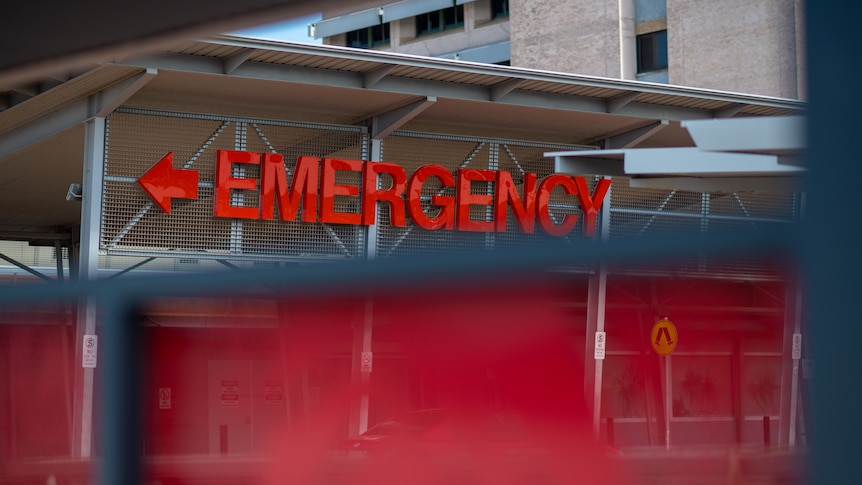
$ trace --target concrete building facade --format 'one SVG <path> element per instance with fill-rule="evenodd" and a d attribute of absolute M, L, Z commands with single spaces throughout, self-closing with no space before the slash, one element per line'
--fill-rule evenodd
<path fill-rule="evenodd" d="M 496 0 L 458 1 L 408 0 L 359 11 L 324 11 L 323 20 L 310 26 L 310 35 L 333 45 L 363 47 L 402 53 L 488 63 L 502 63 L 525 68 L 643 81 L 798 99 L 805 99 L 802 1 L 773 1 L 731 0 L 719 2 L 700 2 L 689 0 L 583 0 L 502 1 Z M 366 29 L 378 30 L 379 36 L 371 42 L 354 42 L 348 38 Z M 451 17 L 431 29 L 423 28 L 428 18 L 437 15 Z"/>

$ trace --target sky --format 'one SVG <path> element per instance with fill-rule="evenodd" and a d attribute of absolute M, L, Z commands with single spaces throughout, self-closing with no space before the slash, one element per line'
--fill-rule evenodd
<path fill-rule="evenodd" d="M 322 44 L 322 40 L 313 38 L 308 36 L 308 24 L 318 21 L 322 18 L 321 13 L 277 22 L 239 31 L 233 33 L 239 35 L 268 40 L 272 40 Z"/>

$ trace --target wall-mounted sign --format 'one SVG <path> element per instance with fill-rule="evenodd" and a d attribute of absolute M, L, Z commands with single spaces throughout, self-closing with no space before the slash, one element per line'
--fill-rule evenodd
<path fill-rule="evenodd" d="M 96 368 L 97 363 L 98 341 L 98 335 L 90 335 L 88 334 L 83 336 L 82 351 L 82 368 Z"/>
<path fill-rule="evenodd" d="M 663 318 L 655 323 L 652 329 L 650 337 L 650 342 L 655 351 L 662 356 L 666 356 L 671 354 L 677 346 L 678 338 L 677 329 L 670 320 Z"/>
<path fill-rule="evenodd" d="M 371 373 L 373 364 L 373 352 L 361 352 L 361 362 L 360 369 L 362 373 Z"/>
<path fill-rule="evenodd" d="M 284 391 L 281 382 L 282 381 L 272 380 L 265 381 L 264 397 L 267 405 L 276 406 L 284 405 Z"/>
<path fill-rule="evenodd" d="M 802 337 L 801 333 L 794 333 L 792 336 L 792 342 L 791 355 L 793 360 L 797 360 L 801 359 L 802 351 Z"/>
<path fill-rule="evenodd" d="M 609 179 L 600 179 L 591 193 L 584 177 L 554 174 L 539 180 L 535 173 L 524 173 L 520 192 L 510 172 L 459 168 L 456 173 L 438 165 L 423 165 L 408 176 L 403 167 L 394 163 L 302 156 L 298 158 L 292 179 L 288 181 L 283 157 L 279 154 L 217 150 L 213 210 L 214 217 L 294 221 L 299 214 L 301 221 L 335 224 L 375 225 L 378 202 L 389 204 L 391 226 L 406 226 L 407 215 L 417 226 L 430 230 L 441 229 L 478 232 L 506 232 L 506 214 L 510 207 L 520 231 L 530 234 L 534 232 L 536 223 L 548 235 L 564 236 L 573 230 L 578 221 L 578 215 L 568 214 L 555 221 L 549 209 L 552 192 L 559 187 L 566 195 L 576 196 L 584 218 L 583 228 L 584 236 L 595 236 L 597 215 L 611 184 Z M 172 198 L 198 199 L 198 171 L 173 169 L 173 152 L 169 152 L 136 181 L 165 213 L 170 213 Z M 428 179 L 435 179 L 443 188 L 452 187 L 456 195 L 432 195 L 429 199 L 433 209 L 426 212 L 422 205 L 422 189 Z M 343 212 L 336 209 L 336 197 L 356 198 L 359 212 Z M 260 178 L 249 178 L 236 174 L 234 164 L 259 165 Z M 360 184 L 347 184 L 335 179 L 337 171 L 359 173 Z M 247 206 L 237 202 L 244 190 L 257 192 L 258 206 Z M 483 207 L 493 216 L 492 220 L 471 220 L 471 210 Z M 493 183 L 493 189 L 474 194 L 473 182 Z M 378 183 L 379 175 L 387 175 L 393 182 L 382 189 Z"/>
<path fill-rule="evenodd" d="M 606 332 L 598 332 L 598 330 L 595 334 L 594 360 L 602 360 L 605 358 L 606 344 Z"/>
<path fill-rule="evenodd" d="M 235 380 L 221 380 L 221 393 L 220 397 L 222 406 L 229 407 L 237 407 L 239 404 L 239 381 Z"/>
<path fill-rule="evenodd" d="M 159 388 L 159 409 L 171 409 L 172 405 L 172 397 L 171 388 Z"/>

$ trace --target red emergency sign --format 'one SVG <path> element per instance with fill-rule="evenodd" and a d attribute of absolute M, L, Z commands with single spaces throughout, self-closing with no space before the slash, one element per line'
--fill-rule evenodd
<path fill-rule="evenodd" d="M 423 165 L 408 176 L 402 167 L 393 163 L 304 156 L 298 158 L 292 179 L 288 182 L 283 156 L 279 154 L 218 150 L 216 157 L 214 208 L 214 217 L 294 221 L 299 214 L 301 221 L 335 224 L 375 225 L 378 203 L 389 204 L 390 224 L 405 227 L 407 214 L 416 226 L 430 230 L 443 229 L 479 232 L 505 232 L 507 212 L 511 209 L 519 229 L 525 233 L 533 233 L 537 220 L 540 228 L 549 235 L 564 236 L 574 228 L 578 220 L 578 215 L 566 214 L 558 223 L 552 219 L 549 207 L 552 191 L 559 186 L 565 194 L 575 196 L 584 216 L 583 233 L 589 237 L 595 236 L 598 211 L 610 186 L 610 179 L 600 179 L 591 195 L 584 177 L 554 174 L 539 180 L 535 173 L 524 173 L 523 187 L 520 193 L 510 173 L 506 171 L 459 169 L 455 174 L 440 165 Z M 163 211 L 170 214 L 172 198 L 197 198 L 197 171 L 172 169 L 173 152 L 169 152 L 137 181 Z M 454 187 L 456 195 L 431 195 L 430 204 L 438 209 L 435 216 L 425 211 L 421 204 L 421 193 L 426 182 L 433 177 L 443 187 Z M 236 191 L 258 191 L 259 206 L 234 205 Z M 358 198 L 360 212 L 342 212 L 335 209 L 337 196 Z M 260 180 L 235 175 L 234 164 L 260 165 Z M 358 185 L 337 182 L 336 175 L 338 171 L 357 172 L 361 181 Z M 471 208 L 483 206 L 493 213 L 492 220 L 477 221 L 470 218 Z M 478 194 L 471 192 L 473 182 L 490 182 L 494 191 Z M 393 180 L 389 187 L 381 188 L 377 180 L 384 173 Z"/>

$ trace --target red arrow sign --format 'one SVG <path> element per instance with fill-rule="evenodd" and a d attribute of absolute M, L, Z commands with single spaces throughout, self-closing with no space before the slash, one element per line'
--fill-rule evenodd
<path fill-rule="evenodd" d="M 173 169 L 173 151 L 168 153 L 136 181 L 152 199 L 165 213 L 170 214 L 171 210 L 171 199 L 175 198 L 198 199 L 198 171 Z"/>

